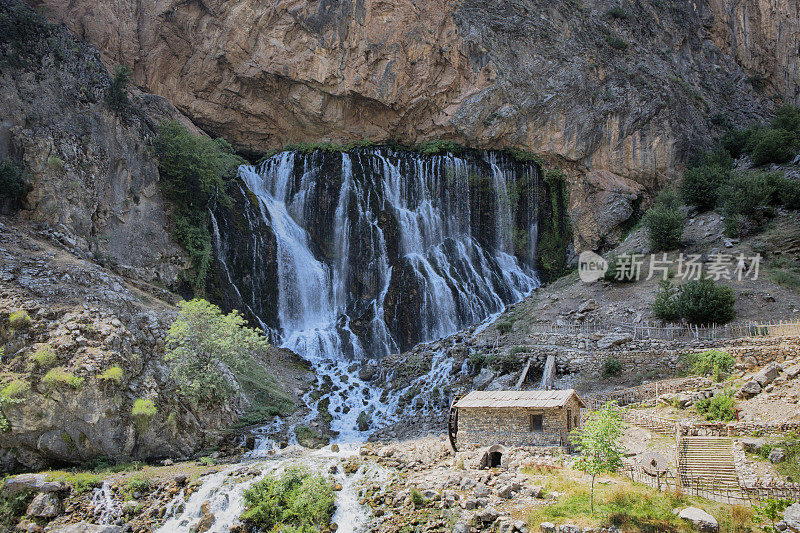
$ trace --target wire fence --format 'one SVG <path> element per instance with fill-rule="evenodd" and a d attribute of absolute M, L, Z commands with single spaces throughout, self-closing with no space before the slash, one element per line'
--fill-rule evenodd
<path fill-rule="evenodd" d="M 540 323 L 530 324 L 528 332 L 511 332 L 502 334 L 498 331 L 487 331 L 476 336 L 489 345 L 499 346 L 501 338 L 505 344 L 523 344 L 535 341 L 535 336 L 548 335 L 576 336 L 583 335 L 605 335 L 613 332 L 627 334 L 634 340 L 641 339 L 672 341 L 687 341 L 729 339 L 756 337 L 800 336 L 800 322 L 771 321 L 701 326 L 687 324 L 675 325 L 666 325 L 656 322 L 628 323 Z"/>

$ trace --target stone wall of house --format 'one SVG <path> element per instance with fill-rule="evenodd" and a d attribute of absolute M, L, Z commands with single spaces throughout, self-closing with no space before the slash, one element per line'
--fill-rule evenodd
<path fill-rule="evenodd" d="M 567 421 L 567 412 L 573 417 L 572 428 L 576 427 L 576 422 L 580 417 L 580 406 L 573 397 L 564 408 L 537 409 L 529 408 L 459 408 L 458 423 L 457 446 L 467 448 L 486 446 L 499 443 L 510 446 L 519 445 L 552 446 L 561 444 L 568 438 Z M 530 431 L 530 418 L 531 414 L 543 414 L 542 430 Z"/>

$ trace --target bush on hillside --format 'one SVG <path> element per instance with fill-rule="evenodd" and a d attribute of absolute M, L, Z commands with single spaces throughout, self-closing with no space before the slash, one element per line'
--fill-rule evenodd
<path fill-rule="evenodd" d="M 124 111 L 130 104 L 127 92 L 127 88 L 132 72 L 130 68 L 124 65 L 118 65 L 114 68 L 112 80 L 106 92 L 106 101 L 111 109 L 118 112 Z"/>
<path fill-rule="evenodd" d="M 720 324 L 727 323 L 735 317 L 735 295 L 733 289 L 724 285 L 720 285 L 709 279 L 704 278 L 699 280 L 692 280 L 679 287 L 675 302 L 678 315 L 692 324 Z"/>
<path fill-rule="evenodd" d="M 776 194 L 776 175 L 755 171 L 747 172 L 734 172 L 728 184 L 722 189 L 720 199 L 722 210 L 726 218 L 731 217 L 734 222 L 726 227 L 727 230 L 735 230 L 741 234 L 744 227 L 743 222 L 759 223 L 773 212 L 769 205 L 773 203 L 773 198 Z"/>
<path fill-rule="evenodd" d="M 680 206 L 680 202 L 675 192 L 665 188 L 658 196 L 654 206 L 645 214 L 643 222 L 647 229 L 651 244 L 655 251 L 676 249 L 680 244 L 686 220 Z"/>
<path fill-rule="evenodd" d="M 624 255 L 618 256 L 614 255 L 609 258 L 607 262 L 608 266 L 603 278 L 607 281 L 621 283 L 628 283 L 636 281 L 636 274 L 633 268 L 622 267 L 625 265 L 630 266 L 632 260 L 630 255 Z"/>
<path fill-rule="evenodd" d="M 213 140 L 192 135 L 179 122 L 165 121 L 158 126 L 158 134 L 153 145 L 159 161 L 160 185 L 165 196 L 174 206 L 172 225 L 173 236 L 188 254 L 195 272 L 195 278 L 192 282 L 193 287 L 202 293 L 212 257 L 212 241 L 208 226 L 209 222 L 208 210 L 217 202 L 226 203 L 230 200 L 225 193 L 225 181 L 234 175 L 237 167 L 244 161 L 234 153 L 232 146 L 222 138 Z"/>
<path fill-rule="evenodd" d="M 683 178 L 680 188 L 680 192 L 683 199 L 687 204 L 698 206 L 702 209 L 712 209 L 717 203 L 720 189 L 729 181 L 731 173 L 730 166 L 712 165 L 704 165 L 687 169 L 683 176 Z"/>
<path fill-rule="evenodd" d="M 0 212 L 4 203 L 8 203 L 11 211 L 15 211 L 22 203 L 28 191 L 29 187 L 25 179 L 24 171 L 8 159 L 2 159 L 0 162 Z"/>
<path fill-rule="evenodd" d="M 772 122 L 772 127 L 775 129 L 787 131 L 796 134 L 800 134 L 800 107 L 796 107 L 789 105 L 785 105 L 777 110 L 775 119 Z"/>
<path fill-rule="evenodd" d="M 256 330 L 247 326 L 245 319 L 235 310 L 226 315 L 215 305 L 201 299 L 178 303 L 180 312 L 168 331 L 165 358 L 171 368 L 173 376 L 186 396 L 198 401 L 214 402 L 226 400 L 234 393 L 234 387 L 227 377 L 226 367 L 236 372 L 254 364 L 253 353 L 261 351 L 267 347 L 267 340 Z"/>
<path fill-rule="evenodd" d="M 612 377 L 620 375 L 622 371 L 622 365 L 619 360 L 612 356 L 606 359 L 603 365 L 602 370 L 602 377 Z"/>
<path fill-rule="evenodd" d="M 708 350 L 703 352 L 692 354 L 690 360 L 693 372 L 703 376 L 710 376 L 714 377 L 716 381 L 720 381 L 723 374 L 730 372 L 735 363 L 735 359 L 729 353 L 719 350 Z"/>
<path fill-rule="evenodd" d="M 780 129 L 772 129 L 770 130 L 764 130 L 755 138 L 751 151 L 751 156 L 752 162 L 756 165 L 763 165 L 769 163 L 784 163 L 790 160 L 796 154 L 797 137 L 795 133 Z"/>
<path fill-rule="evenodd" d="M 792 179 L 784 179 L 777 191 L 779 199 L 779 203 L 792 210 L 800 210 L 800 180 Z"/>
<path fill-rule="evenodd" d="M 660 280 L 658 289 L 651 307 L 656 317 L 662 320 L 671 321 L 677 320 L 680 316 L 676 305 L 677 290 L 670 280 Z"/>
<path fill-rule="evenodd" d="M 735 403 L 732 394 L 729 392 L 717 394 L 711 398 L 706 398 L 699 400 L 695 403 L 695 408 L 698 414 L 709 421 L 732 421 L 736 419 Z"/>

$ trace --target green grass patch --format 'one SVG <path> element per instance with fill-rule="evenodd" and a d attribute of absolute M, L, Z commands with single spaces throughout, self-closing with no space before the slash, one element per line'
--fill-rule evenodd
<path fill-rule="evenodd" d="M 112 381 L 118 385 L 122 383 L 124 372 L 120 366 L 115 365 L 108 368 L 101 373 L 98 378 L 105 381 Z"/>
<path fill-rule="evenodd" d="M 29 314 L 24 310 L 18 310 L 10 314 L 8 320 L 11 327 L 16 330 L 26 329 L 32 325 L 32 320 Z"/>
<path fill-rule="evenodd" d="M 85 471 L 52 471 L 47 473 L 48 479 L 52 481 L 59 481 L 71 485 L 74 491 L 80 494 L 102 486 L 104 476 L 98 473 Z"/>
<path fill-rule="evenodd" d="M 0 396 L 11 398 L 17 398 L 24 395 L 28 391 L 30 390 L 30 384 L 25 381 L 16 379 L 12 381 L 3 387 L 2 391 L 0 391 Z"/>
<path fill-rule="evenodd" d="M 76 376 L 69 372 L 59 368 L 55 368 L 50 370 L 42 379 L 42 382 L 49 386 L 64 385 L 68 386 L 74 389 L 78 389 L 84 384 L 84 378 Z"/>
<path fill-rule="evenodd" d="M 43 345 L 38 347 L 30 357 L 32 362 L 38 366 L 44 368 L 52 366 L 58 358 L 52 348 L 48 345 Z"/>
<path fill-rule="evenodd" d="M 298 443 L 305 447 L 312 448 L 320 448 L 328 444 L 331 441 L 329 437 L 307 426 L 299 426 L 295 428 L 295 433 Z"/>

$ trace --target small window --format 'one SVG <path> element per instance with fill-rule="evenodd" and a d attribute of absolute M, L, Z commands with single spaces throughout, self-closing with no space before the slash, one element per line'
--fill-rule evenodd
<path fill-rule="evenodd" d="M 530 431 L 542 431 L 543 427 L 543 415 L 539 414 L 531 414 L 530 417 Z"/>

